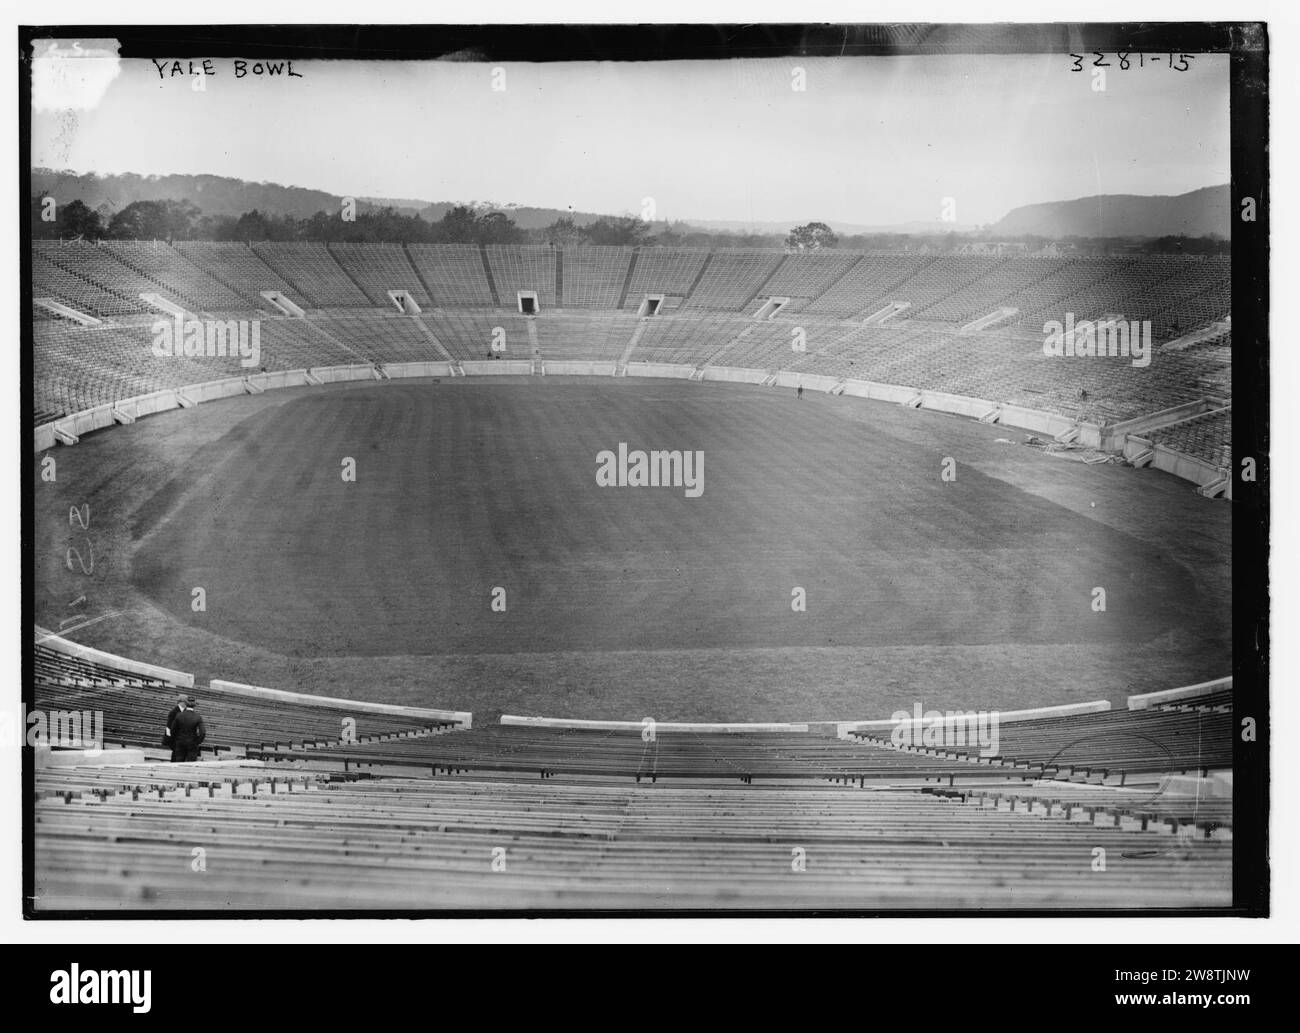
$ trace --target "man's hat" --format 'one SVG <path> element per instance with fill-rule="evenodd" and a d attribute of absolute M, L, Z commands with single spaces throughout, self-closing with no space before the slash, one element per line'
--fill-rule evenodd
<path fill-rule="evenodd" d="M 190 700 L 185 693 L 181 693 L 177 695 L 176 701 L 178 704 L 183 703 L 188 703 Z"/>

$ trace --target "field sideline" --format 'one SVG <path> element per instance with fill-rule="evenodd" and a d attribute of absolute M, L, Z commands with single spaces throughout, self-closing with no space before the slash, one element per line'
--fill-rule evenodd
<path fill-rule="evenodd" d="M 1024 446 L 1025 432 L 879 403 L 747 386 L 633 379 L 467 379 L 284 390 L 160 415 L 56 451 L 58 482 L 37 484 L 37 621 L 88 644 L 210 676 L 337 695 L 471 709 L 483 720 L 503 711 L 573 717 L 702 720 L 825 720 L 883 716 L 918 699 L 935 706 L 1021 707 L 1163 688 L 1229 673 L 1230 507 L 1198 498 L 1190 485 L 1154 471 L 1072 462 Z M 598 487 L 596 455 L 625 441 L 630 449 L 701 450 L 704 493 L 689 499 L 680 487 Z M 66 569 L 67 544 L 90 537 L 96 550 L 93 573 Z M 91 505 L 89 531 L 68 523 L 69 506 Z M 807 613 L 791 611 L 793 587 L 807 591 Z M 1091 610 L 1095 586 L 1106 588 L 1106 613 Z M 191 609 L 193 587 L 205 589 L 206 612 Z M 505 589 L 505 612 L 491 610 L 494 588 Z M 355 459 L 356 481 L 340 476 L 344 457 Z M 941 480 L 944 458 L 955 460 L 956 481 Z"/>

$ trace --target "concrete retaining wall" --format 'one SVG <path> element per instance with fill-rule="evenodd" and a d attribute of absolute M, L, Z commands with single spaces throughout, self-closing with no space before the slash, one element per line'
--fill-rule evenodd
<path fill-rule="evenodd" d="M 1015 711 L 989 711 L 990 714 L 996 714 L 999 724 L 1005 724 L 1110 711 L 1111 707 L 1109 701 L 1101 700 L 1044 707 Z M 882 719 L 852 722 L 841 722 L 837 724 L 837 736 L 842 739 L 849 738 L 853 731 L 890 731 L 896 726 L 912 726 L 916 724 L 915 720 L 910 718 L 896 722 L 890 719 Z M 944 708 L 944 714 L 950 709 L 957 713 L 957 707 Z M 953 717 L 952 724 L 960 721 L 961 717 Z M 950 723 L 945 717 L 944 725 Z"/>
<path fill-rule="evenodd" d="M 35 642 L 68 655 L 113 668 L 129 675 L 165 680 L 185 688 L 193 688 L 195 683 L 193 674 L 173 670 L 105 652 L 67 640 L 38 627 L 35 631 Z"/>
<path fill-rule="evenodd" d="M 472 713 L 376 703 L 306 694 L 214 679 L 209 683 L 212 690 L 309 706 L 326 706 L 337 709 L 352 710 L 364 713 L 393 715 L 424 719 L 456 722 L 465 728 L 471 728 Z"/>
<path fill-rule="evenodd" d="M 716 381 L 755 384 L 761 384 L 769 375 L 763 370 L 748 368 L 717 366 L 706 366 L 703 371 L 703 379 L 710 381 Z"/>
<path fill-rule="evenodd" d="M 629 362 L 626 367 L 627 376 L 634 376 L 683 379 L 689 379 L 695 371 L 695 366 L 683 364 L 653 363 L 648 362 Z"/>
<path fill-rule="evenodd" d="M 451 363 L 446 361 L 422 361 L 414 362 L 385 364 L 384 370 L 390 378 L 397 379 L 427 377 L 450 377 L 452 373 Z"/>
<path fill-rule="evenodd" d="M 809 374 L 786 371 L 780 371 L 775 374 L 776 378 L 776 386 L 788 388 L 795 388 L 802 386 L 809 391 L 828 392 L 840 382 L 840 378 L 817 374 Z"/>
<path fill-rule="evenodd" d="M 1142 710 L 1165 703 L 1221 691 L 1232 688 L 1234 678 L 1227 677 L 1210 681 L 1173 689 L 1128 696 L 1127 704 L 1128 710 Z"/>
<path fill-rule="evenodd" d="M 616 370 L 617 364 L 613 362 L 573 360 L 547 360 L 542 363 L 544 375 L 613 376 Z"/>
<path fill-rule="evenodd" d="M 653 725 L 656 732 L 693 732 L 741 734 L 745 733 L 808 732 L 810 727 L 805 723 L 679 723 L 655 721 Z M 531 717 L 512 715 L 502 715 L 499 724 L 554 729 L 621 731 L 640 732 L 648 726 L 643 721 L 609 721 Z"/>
<path fill-rule="evenodd" d="M 916 389 L 856 379 L 844 380 L 843 393 L 850 396 L 873 400 L 877 400 L 901 404 L 916 396 L 918 392 Z"/>
<path fill-rule="evenodd" d="M 322 383 L 357 381 L 374 379 L 374 367 L 367 364 L 346 365 L 325 367 L 314 367 L 309 372 L 314 378 Z M 250 380 L 267 388 L 296 386 L 295 382 L 285 383 L 262 383 L 257 377 L 250 377 Z M 305 384 L 307 382 L 305 373 L 301 382 Z"/>
<path fill-rule="evenodd" d="M 532 371 L 532 362 L 527 360 L 468 360 L 460 362 L 460 366 L 467 376 L 492 375 L 530 375 Z"/>

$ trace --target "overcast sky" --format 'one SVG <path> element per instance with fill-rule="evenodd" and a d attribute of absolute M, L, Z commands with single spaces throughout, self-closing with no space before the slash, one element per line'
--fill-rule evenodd
<path fill-rule="evenodd" d="M 1105 193 L 1174 194 L 1229 181 L 1228 65 L 1226 56 L 1198 55 L 1185 73 L 1157 64 L 1108 69 L 1105 92 L 1093 91 L 1090 71 L 1072 72 L 1069 56 L 952 56 L 939 57 L 774 59 L 695 62 L 509 64 L 503 91 L 493 91 L 493 65 L 452 62 L 293 62 L 298 78 L 235 78 L 233 61 L 219 58 L 201 93 L 188 75 L 162 77 L 152 61 L 125 61 L 90 110 L 35 110 L 32 125 L 32 165 L 105 173 L 206 173 L 320 189 L 341 195 L 443 200 L 480 200 L 614 213 L 641 213 L 643 198 L 654 198 L 656 218 L 800 222 L 814 219 L 869 225 L 938 219 L 943 197 L 954 198 L 958 223 L 992 223 L 1018 205 Z M 804 69 L 806 90 L 792 90 L 796 68 Z"/>

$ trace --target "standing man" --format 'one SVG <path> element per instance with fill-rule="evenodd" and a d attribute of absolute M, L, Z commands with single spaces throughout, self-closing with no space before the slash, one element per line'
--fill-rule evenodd
<path fill-rule="evenodd" d="M 169 716 L 165 737 L 169 740 L 172 752 L 171 762 L 198 761 L 201 743 L 206 739 L 206 730 L 202 719 L 188 698 L 182 694 L 178 697 L 177 704 Z"/>
<path fill-rule="evenodd" d="M 180 693 L 176 698 L 176 705 L 172 708 L 167 717 L 162 740 L 162 746 L 167 749 L 173 749 L 172 729 L 176 718 L 184 707 L 188 705 L 188 696 L 184 693 Z"/>
<path fill-rule="evenodd" d="M 803 393 L 803 385 L 800 383 L 797 387 L 797 399 L 802 401 Z"/>

